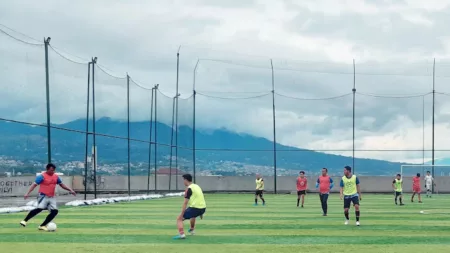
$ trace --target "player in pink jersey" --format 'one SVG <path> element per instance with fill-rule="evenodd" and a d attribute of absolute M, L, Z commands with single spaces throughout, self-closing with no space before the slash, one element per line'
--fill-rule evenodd
<path fill-rule="evenodd" d="M 50 163 L 46 167 L 46 172 L 43 173 L 37 176 L 35 182 L 31 186 L 29 190 L 25 195 L 24 198 L 27 199 L 32 191 L 39 185 L 39 192 L 37 200 L 37 208 L 30 211 L 24 220 L 19 223 L 24 227 L 26 226 L 28 221 L 35 216 L 41 212 L 45 209 L 48 209 L 50 213 L 39 227 L 39 230 L 47 231 L 47 224 L 49 223 L 57 216 L 58 212 L 57 205 L 55 197 L 56 185 L 60 185 L 60 187 L 68 191 L 75 196 L 76 194 L 73 190 L 66 186 L 55 172 L 56 166 Z"/>
<path fill-rule="evenodd" d="M 297 187 L 297 193 L 298 197 L 297 202 L 297 206 L 298 208 L 299 204 L 301 198 L 301 206 L 303 209 L 304 205 L 304 200 L 307 188 L 307 180 L 305 176 L 305 172 L 304 171 L 300 171 L 299 176 L 297 179 L 296 183 Z"/>
<path fill-rule="evenodd" d="M 418 174 L 414 177 L 413 178 L 413 194 L 411 198 L 411 202 L 414 202 L 414 198 L 417 193 L 419 202 L 420 203 L 422 203 L 421 198 L 421 192 L 420 177 L 420 173 L 416 173 Z"/>
<path fill-rule="evenodd" d="M 327 202 L 330 190 L 333 188 L 334 184 L 332 178 L 328 176 L 328 172 L 327 168 L 323 168 L 322 170 L 322 174 L 317 180 L 316 184 L 316 188 L 319 188 L 319 194 L 322 208 L 323 212 L 323 216 L 327 216 Z"/>

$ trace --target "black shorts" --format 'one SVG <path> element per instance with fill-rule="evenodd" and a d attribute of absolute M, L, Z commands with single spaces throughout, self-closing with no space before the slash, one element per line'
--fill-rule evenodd
<path fill-rule="evenodd" d="M 186 209 L 183 216 L 183 219 L 187 220 L 188 219 L 195 218 L 202 215 L 206 212 L 206 208 L 201 209 L 189 207 L 189 208 Z"/>
<path fill-rule="evenodd" d="M 355 196 L 353 197 L 344 197 L 344 208 L 350 208 L 351 203 L 353 203 L 353 205 L 359 205 L 359 196 Z"/>
<path fill-rule="evenodd" d="M 255 195 L 260 196 L 264 195 L 263 194 L 263 190 L 256 190 L 255 193 Z"/>
<path fill-rule="evenodd" d="M 306 194 L 306 190 L 300 190 L 302 191 L 297 191 L 297 195 L 300 196 L 301 195 L 305 195 Z"/>
<path fill-rule="evenodd" d="M 395 191 L 395 197 L 397 197 L 403 194 L 401 193 L 403 192 L 399 192 Z"/>

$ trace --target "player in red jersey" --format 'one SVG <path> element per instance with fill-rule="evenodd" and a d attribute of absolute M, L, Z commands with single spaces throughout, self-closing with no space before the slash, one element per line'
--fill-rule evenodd
<path fill-rule="evenodd" d="M 327 216 L 327 206 L 328 208 L 327 202 L 330 190 L 333 188 L 334 184 L 332 178 L 327 174 L 328 172 L 327 168 L 323 168 L 322 170 L 322 174 L 317 180 L 316 184 L 316 188 L 319 188 L 320 199 L 323 212 L 323 216 Z"/>
<path fill-rule="evenodd" d="M 419 202 L 420 203 L 422 203 L 421 198 L 421 192 L 420 177 L 420 173 L 416 173 L 418 174 L 414 177 L 413 178 L 413 194 L 411 198 L 411 202 L 414 202 L 414 198 L 417 193 Z"/>
<path fill-rule="evenodd" d="M 304 206 L 304 200 L 307 188 L 307 180 L 305 176 L 305 172 L 304 171 L 300 171 L 299 176 L 296 183 L 297 185 L 297 193 L 298 197 L 297 202 L 297 207 L 299 207 L 300 200 L 302 201 L 301 204 L 302 209 Z"/>

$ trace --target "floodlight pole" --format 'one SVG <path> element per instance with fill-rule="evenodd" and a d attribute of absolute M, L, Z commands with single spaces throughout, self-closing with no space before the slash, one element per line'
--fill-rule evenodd
<path fill-rule="evenodd" d="M 46 107 L 47 113 L 46 111 L 47 121 L 47 155 L 48 153 L 47 162 L 51 163 L 52 156 L 51 155 L 52 151 L 51 150 L 51 124 L 50 103 L 50 97 L 49 76 L 49 68 L 48 49 L 51 38 L 49 37 L 48 37 L 44 39 L 45 51 L 45 63 L 46 83 Z"/>
<path fill-rule="evenodd" d="M 84 200 L 87 200 L 87 196 L 88 176 L 87 177 L 88 171 L 88 164 L 87 166 L 88 160 L 88 155 L 89 129 L 89 116 L 90 96 L 90 76 L 91 68 L 92 61 L 88 63 L 88 70 L 87 91 L 87 96 L 86 117 L 86 128 L 85 139 L 86 137 L 85 144 L 85 162 L 84 167 L 85 165 L 84 172 Z"/>
<path fill-rule="evenodd" d="M 435 163 L 435 58 L 433 61 L 433 88 L 432 92 L 433 96 L 432 113 L 432 165 L 436 164 Z M 433 165 L 432 169 L 432 173 L 433 179 L 435 176 L 435 170 Z M 434 194 L 434 183 L 432 187 L 432 191 Z"/>
<path fill-rule="evenodd" d="M 93 133 L 93 149 L 94 151 L 93 160 L 94 170 L 93 168 L 94 180 L 94 199 L 98 198 L 97 197 L 97 180 L 96 176 L 97 164 L 97 157 L 96 136 L 96 116 L 95 111 L 96 113 L 95 102 L 95 66 L 97 61 L 97 57 L 92 58 L 92 93 L 93 121 L 93 130 L 92 135 Z"/>
<path fill-rule="evenodd" d="M 352 152 L 352 164 L 353 172 L 354 174 L 356 170 L 355 169 L 355 112 L 356 88 L 356 72 L 355 61 L 353 58 L 353 87 L 352 91 L 353 95 L 353 100 L 352 119 L 352 125 L 353 123 L 352 130 L 352 145 L 353 143 Z"/>
<path fill-rule="evenodd" d="M 148 170 L 147 189 L 147 194 L 150 194 L 150 185 L 151 167 L 151 160 L 152 142 L 152 135 L 153 117 L 153 104 L 154 92 L 155 88 L 152 88 L 151 91 L 151 105 L 150 107 L 151 111 L 150 116 L 150 120 L 149 133 L 150 131 L 149 138 L 149 149 L 148 166 Z M 154 176 L 155 176 L 156 179 L 156 173 Z"/>
<path fill-rule="evenodd" d="M 273 122 L 273 156 L 274 176 L 274 193 L 277 194 L 277 154 L 276 143 L 277 145 L 276 138 L 276 121 L 275 102 L 275 91 L 274 72 L 273 63 L 272 59 L 270 60 L 271 66 L 272 88 L 272 102 Z"/>
<path fill-rule="evenodd" d="M 193 73 L 193 126 L 192 130 L 193 144 L 193 181 L 195 184 L 196 180 L 196 71 L 199 63 L 199 59 L 198 59 L 195 66 Z"/>
<path fill-rule="evenodd" d="M 155 177 L 154 181 L 155 185 L 155 195 L 157 191 L 157 161 L 158 163 L 157 152 L 158 143 L 157 140 L 157 123 L 158 125 L 157 118 L 157 93 L 159 85 L 160 84 L 156 84 L 154 88 L 155 92 L 154 94 L 155 112 L 155 121 L 154 119 L 155 125 L 155 140 L 154 157 L 154 167 Z"/>

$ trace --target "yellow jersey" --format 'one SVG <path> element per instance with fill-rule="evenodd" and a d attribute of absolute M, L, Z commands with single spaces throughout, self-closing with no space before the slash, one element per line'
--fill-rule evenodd
<path fill-rule="evenodd" d="M 206 208 L 206 202 L 201 188 L 196 184 L 192 183 L 193 184 L 189 185 L 187 190 L 186 191 L 186 198 L 189 198 L 188 206 L 193 208 L 202 209 Z"/>
<path fill-rule="evenodd" d="M 393 183 L 395 188 L 395 191 L 398 192 L 402 192 L 402 179 L 398 180 L 399 179 L 394 179 Z"/>
<path fill-rule="evenodd" d="M 255 180 L 256 184 L 256 190 L 264 190 L 264 182 L 262 178 L 258 179 Z"/>
<path fill-rule="evenodd" d="M 359 183 L 359 179 L 355 176 L 357 175 L 353 175 L 349 178 L 348 178 L 345 176 L 342 177 L 340 186 L 343 187 L 343 194 L 346 196 L 350 196 L 357 195 L 358 191 L 357 190 L 357 186 Z"/>

